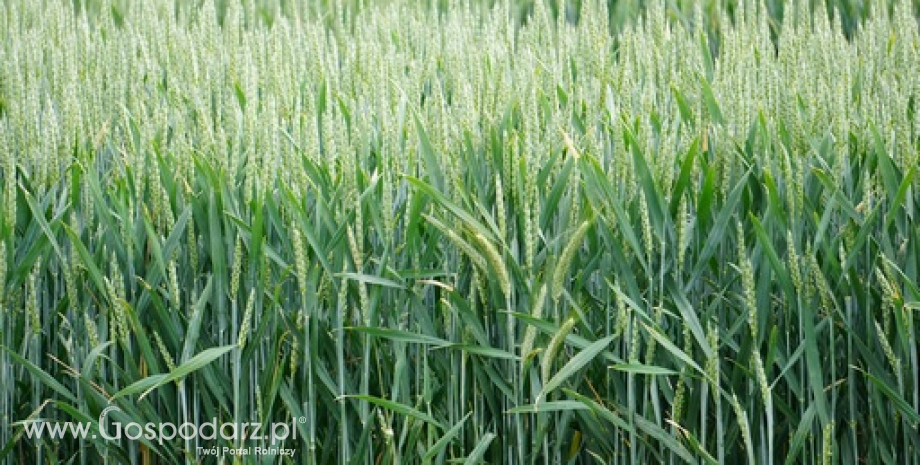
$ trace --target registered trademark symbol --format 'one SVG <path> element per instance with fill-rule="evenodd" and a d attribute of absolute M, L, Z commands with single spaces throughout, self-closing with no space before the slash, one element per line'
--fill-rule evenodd
<path fill-rule="evenodd" d="M 302 417 L 304 416 L 300 417 L 299 418 L 298 422 L 301 424 L 305 424 L 307 421 L 306 417 Z"/>

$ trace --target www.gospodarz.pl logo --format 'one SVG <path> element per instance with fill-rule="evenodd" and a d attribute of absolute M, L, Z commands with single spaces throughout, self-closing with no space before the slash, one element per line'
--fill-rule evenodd
<path fill-rule="evenodd" d="M 186 422 L 179 425 L 169 422 L 158 423 L 150 422 L 146 423 L 109 421 L 110 414 L 122 411 L 118 406 L 109 406 L 102 411 L 98 418 L 98 434 L 94 432 L 91 423 L 79 422 L 50 423 L 43 421 L 33 421 L 23 422 L 27 438 L 38 439 L 45 437 L 52 439 L 62 439 L 68 436 L 81 439 L 97 439 L 100 435 L 103 439 L 116 441 L 121 439 L 136 440 L 143 439 L 161 444 L 179 438 L 186 440 L 215 440 L 219 438 L 229 441 L 242 440 L 264 440 L 272 444 L 289 439 L 293 441 L 297 441 L 297 423 L 305 423 L 305 417 L 293 418 L 290 423 L 280 422 L 265 424 L 258 422 L 246 422 L 240 423 L 232 422 L 218 423 L 216 418 L 201 424 Z"/>

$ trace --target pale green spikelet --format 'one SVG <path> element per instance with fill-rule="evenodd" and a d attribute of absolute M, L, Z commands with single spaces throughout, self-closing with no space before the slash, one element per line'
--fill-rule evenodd
<path fill-rule="evenodd" d="M 428 223 L 434 226 L 449 238 L 455 246 L 469 258 L 478 269 L 485 269 L 487 265 L 485 257 L 464 239 L 459 236 L 454 230 L 446 226 L 438 220 L 429 216 L 425 216 Z"/>
<path fill-rule="evenodd" d="M 504 194 L 502 187 L 502 180 L 505 180 L 509 186 L 513 186 L 513 166 L 512 159 L 514 158 L 513 145 L 510 144 L 509 150 L 502 158 L 502 171 L 495 176 L 495 189 L 496 206 L 499 223 L 499 230 L 503 238 L 507 237 L 506 221 L 505 217 Z M 513 201 L 511 198 L 509 201 Z"/>
<path fill-rule="evenodd" d="M 299 365 L 300 345 L 297 337 L 292 337 L 291 345 L 290 362 L 289 368 L 291 377 L 296 378 Z"/>
<path fill-rule="evenodd" d="M 263 254 L 261 258 L 262 263 L 261 266 L 261 277 L 262 283 L 265 288 L 271 288 L 273 285 L 273 269 L 270 265 L 271 263 L 269 254 Z"/>
<path fill-rule="evenodd" d="M 299 228 L 292 226 L 292 245 L 295 261 L 295 269 L 298 285 L 302 298 L 306 300 L 307 288 L 307 267 L 304 246 L 301 232 Z"/>
<path fill-rule="evenodd" d="M 38 336 L 41 331 L 40 310 L 38 290 L 38 280 L 41 268 L 41 258 L 35 264 L 28 277 L 27 288 L 27 315 L 29 316 L 31 329 L 33 335 Z"/>
<path fill-rule="evenodd" d="M 744 410 L 739 401 L 736 394 L 732 394 L 731 403 L 735 412 L 745 447 L 748 451 L 748 456 L 752 458 L 754 453 L 749 421 L 746 411 Z"/>
<path fill-rule="evenodd" d="M 638 362 L 641 348 L 641 337 L 639 321 L 635 314 L 631 314 L 630 321 L 630 333 L 628 362 Z"/>
<path fill-rule="evenodd" d="M 794 287 L 800 296 L 804 294 L 804 284 L 802 279 L 800 259 L 795 247 L 792 231 L 788 229 L 786 238 L 787 246 L 788 267 Z"/>
<path fill-rule="evenodd" d="M 472 290 L 473 297 L 471 299 L 472 302 L 476 302 L 476 296 L 484 301 L 488 298 L 488 294 L 486 290 L 486 278 L 482 275 L 484 274 L 478 270 L 480 269 L 474 269 L 472 281 L 476 284 L 475 285 Z"/>
<path fill-rule="evenodd" d="M 557 301 L 561 295 L 564 287 L 565 279 L 575 256 L 582 245 L 584 237 L 591 226 L 593 222 L 590 220 L 585 220 L 579 227 L 570 238 L 562 252 L 554 270 L 551 283 L 552 287 L 551 295 L 554 301 Z"/>
<path fill-rule="evenodd" d="M 118 297 L 110 279 L 107 277 L 103 277 L 107 295 L 110 303 L 108 314 L 109 339 L 113 341 L 119 339 L 119 331 L 118 314 L 116 302 L 118 302 Z"/>
<path fill-rule="evenodd" d="M 475 266 L 479 269 L 485 270 L 487 265 L 486 259 L 478 250 L 474 248 L 465 240 L 461 238 L 458 234 L 451 230 L 444 230 L 450 240 L 463 252 L 467 255 Z"/>
<path fill-rule="evenodd" d="M 174 304 L 178 309 L 181 305 L 180 292 L 178 276 L 177 265 L 176 261 L 174 259 L 169 261 L 167 272 L 168 272 L 170 296 Z"/>
<path fill-rule="evenodd" d="M 574 224 L 579 220 L 582 214 L 580 192 L 581 174 L 577 164 L 572 173 L 567 185 L 567 194 L 570 200 L 569 224 Z M 581 152 L 575 147 L 575 143 L 564 129 L 562 132 L 565 146 L 571 154 L 576 162 L 581 156 Z"/>
<path fill-rule="evenodd" d="M 887 265 L 885 271 L 880 267 L 876 267 L 876 276 L 882 291 L 881 294 L 883 303 L 882 312 L 885 319 L 885 324 L 883 328 L 888 329 L 888 323 L 890 319 L 891 310 L 896 308 L 896 303 L 902 300 L 900 292 L 892 279 L 890 271 L 887 271 Z"/>
<path fill-rule="evenodd" d="M 656 244 L 654 242 L 652 229 L 650 221 L 650 215 L 646 196 L 640 196 L 640 216 L 642 228 L 643 239 L 646 255 L 646 260 L 650 263 L 655 253 Z"/>
<path fill-rule="evenodd" d="M 134 200 L 129 196 L 126 200 L 127 205 L 126 208 L 127 214 L 124 216 L 121 231 L 121 240 L 125 246 L 128 258 L 134 256 L 136 244 L 135 243 L 134 225 L 135 205 Z M 89 203 L 85 214 L 84 221 L 87 225 L 92 224 L 92 207 Z M 86 198 L 83 202 L 91 201 L 92 196 L 86 194 Z M 88 189 L 83 190 L 88 192 Z"/>
<path fill-rule="evenodd" d="M 356 238 L 352 228 L 348 227 L 346 230 L 349 244 L 357 272 L 361 273 L 363 270 L 363 255 L 359 244 L 360 239 Z M 369 325 L 370 312 L 371 310 L 365 282 L 357 282 L 361 312 L 365 319 L 365 323 Z"/>
<path fill-rule="evenodd" d="M 235 301 L 237 299 L 242 269 L 243 254 L 242 253 L 242 242 L 240 236 L 238 235 L 235 242 L 230 284 L 230 298 Z"/>
<path fill-rule="evenodd" d="M 689 370 L 688 366 L 683 366 L 681 370 L 676 383 L 675 392 L 672 403 L 672 415 L 674 423 L 680 424 L 683 411 L 683 404 L 686 396 L 687 382 Z M 691 331 L 686 323 L 682 325 L 682 334 L 684 342 L 683 349 L 685 353 L 692 354 L 693 342 Z"/>
<path fill-rule="evenodd" d="M 831 465 L 833 456 L 833 440 L 834 422 L 829 422 L 824 428 L 822 436 L 822 465 Z"/>
<path fill-rule="evenodd" d="M 617 297 L 616 301 L 617 309 L 617 315 L 614 335 L 618 338 L 623 335 L 628 328 L 631 314 L 630 313 L 632 309 L 626 304 L 625 299 Z M 616 284 L 616 289 L 619 290 L 619 284 Z"/>
<path fill-rule="evenodd" d="M 806 272 L 803 282 L 804 298 L 806 302 L 811 302 L 816 296 L 817 290 L 815 286 L 815 280 L 810 274 L 812 270 L 813 262 L 813 257 L 814 251 L 809 240 L 806 244 L 805 253 L 803 257 L 802 270 Z"/>
<path fill-rule="evenodd" d="M 256 383 L 255 388 L 256 410 L 257 418 L 264 418 L 264 414 L 265 410 L 264 411 L 263 397 L 260 384 Z"/>
<path fill-rule="evenodd" d="M 796 221 L 798 210 L 798 203 L 795 198 L 797 190 L 796 180 L 793 173 L 792 158 L 792 154 L 784 147 L 781 151 L 782 155 L 780 162 L 781 170 L 786 189 L 785 197 L 787 201 L 788 214 L 791 221 Z"/>
<path fill-rule="evenodd" d="M 511 295 L 511 283 L 507 268 L 501 255 L 495 245 L 479 232 L 476 232 L 471 235 L 475 241 L 482 249 L 485 253 L 486 262 L 491 266 L 497 277 L 499 286 L 506 298 Z"/>
<path fill-rule="evenodd" d="M 359 273 L 363 272 L 363 256 L 358 244 L 358 240 L 355 235 L 354 229 L 350 226 L 346 228 L 348 242 L 350 250 L 355 266 L 355 270 Z"/>
<path fill-rule="evenodd" d="M 125 308 L 128 304 L 125 299 L 123 290 L 118 285 L 118 277 L 113 275 L 113 280 L 107 277 L 103 277 L 110 302 L 109 313 L 109 324 L 112 341 L 117 339 L 127 344 L 130 334 L 127 321 Z"/>
<path fill-rule="evenodd" d="M 537 328 L 532 326 L 528 326 L 522 343 L 520 352 L 522 363 L 530 354 L 533 348 L 537 332 Z M 537 319 L 542 318 L 543 310 L 546 298 L 546 285 L 544 284 L 540 286 L 534 299 L 531 317 L 532 316 Z"/>
<path fill-rule="evenodd" d="M 159 351 L 170 373 L 176 370 L 175 362 L 172 356 L 169 352 L 158 331 L 154 331 L 153 335 Z"/>
<path fill-rule="evenodd" d="M 504 193 L 501 178 L 497 176 L 495 180 L 496 215 L 498 216 L 499 231 L 502 238 L 507 238 L 507 220 L 506 215 Z M 506 156 L 506 160 L 510 158 Z"/>
<path fill-rule="evenodd" d="M 536 212 L 534 202 L 535 192 L 534 194 L 535 186 L 531 186 L 526 189 L 528 193 L 526 197 L 524 209 L 522 213 L 524 218 L 524 228 L 525 264 L 528 270 L 533 270 L 534 266 L 534 258 L 536 246 L 536 237 L 534 227 Z"/>
<path fill-rule="evenodd" d="M 686 373 L 687 369 L 684 367 L 681 371 L 676 384 L 675 392 L 672 403 L 672 417 L 675 424 L 680 424 L 683 413 L 683 405 L 685 400 L 687 384 L 686 380 L 687 376 Z"/>
<path fill-rule="evenodd" d="M 251 204 L 253 197 L 258 197 L 259 186 L 258 185 L 258 164 L 253 153 L 250 151 L 245 159 L 245 173 L 243 191 L 243 199 L 245 204 Z"/>
<path fill-rule="evenodd" d="M 541 379 L 544 384 L 549 381 L 554 361 L 565 340 L 573 329 L 576 323 L 575 318 L 569 317 L 563 324 L 551 340 L 543 354 L 541 362 Z"/>
<path fill-rule="evenodd" d="M 171 204 L 169 200 L 168 194 L 164 186 L 160 185 L 159 189 L 160 193 L 159 195 L 162 211 L 163 231 L 171 231 L 174 227 L 175 223 L 175 219 Z"/>
<path fill-rule="evenodd" d="M 349 311 L 347 298 L 348 294 L 348 284 L 349 280 L 345 278 L 340 281 L 339 291 L 336 302 L 342 312 L 342 317 L 343 321 L 348 317 Z"/>
<path fill-rule="evenodd" d="M 358 286 L 359 302 L 361 310 L 361 314 L 363 317 L 363 323 L 368 326 L 372 323 L 370 321 L 372 309 L 371 308 L 369 296 L 367 290 L 367 284 L 363 282 L 358 282 L 357 285 Z"/>
<path fill-rule="evenodd" d="M 239 334 L 237 346 L 241 349 L 245 347 L 248 336 L 249 335 L 251 322 L 255 305 L 255 289 L 252 289 L 248 298 L 242 322 L 239 330 Z"/>
<path fill-rule="evenodd" d="M 5 300 L 5 289 L 6 285 L 7 265 L 7 256 L 6 243 L 2 240 L 0 240 L 0 309 L 4 308 Z"/>
<path fill-rule="evenodd" d="M 197 272 L 199 264 L 199 258 L 197 242 L 197 235 L 195 231 L 194 221 L 192 221 L 188 223 L 187 230 L 187 243 L 189 259 L 189 265 L 193 275 Z"/>
<path fill-rule="evenodd" d="M 705 372 L 709 382 L 713 390 L 717 390 L 720 380 L 719 345 L 719 336 L 717 326 L 713 323 L 709 323 L 707 331 L 707 343 L 712 349 L 712 356 L 707 358 L 705 366 Z"/>
<path fill-rule="evenodd" d="M 384 438 L 385 443 L 388 444 L 392 443 L 394 436 L 394 430 L 381 410 L 377 408 L 377 416 L 379 424 L 379 430 L 382 434 Z"/>
<path fill-rule="evenodd" d="M 770 392 L 770 387 L 768 383 L 762 358 L 760 352 L 755 348 L 751 357 L 755 368 L 755 372 L 762 398 L 765 404 L 769 404 Z"/>
<path fill-rule="evenodd" d="M 817 295 L 820 297 L 821 307 L 824 312 L 831 312 L 834 307 L 834 299 L 828 283 L 815 255 L 811 254 L 808 258 L 815 287 Z"/>
<path fill-rule="evenodd" d="M 385 171 L 382 177 L 383 183 L 381 187 L 382 191 L 381 203 L 380 207 L 383 220 L 385 243 L 389 245 L 394 244 L 396 227 L 396 216 L 394 213 L 394 206 L 393 191 L 395 187 L 392 175 L 389 171 Z"/>
<path fill-rule="evenodd" d="M 744 234 L 741 222 L 737 222 L 738 246 L 738 258 L 740 267 L 742 282 L 743 301 L 747 315 L 749 326 L 753 340 L 758 341 L 758 333 L 757 310 L 755 292 L 755 281 L 753 269 L 744 241 Z"/>
<path fill-rule="evenodd" d="M 676 254 L 677 254 L 677 266 L 679 272 L 683 268 L 686 253 L 692 233 L 692 221 L 691 216 L 688 210 L 687 203 L 684 197 L 681 197 L 679 201 L 679 208 L 677 216 L 677 242 L 678 242 Z"/>
<path fill-rule="evenodd" d="M 121 271 L 121 268 L 116 257 L 114 251 L 111 255 L 110 266 L 109 271 L 111 276 L 112 292 L 111 297 L 113 298 L 113 302 L 118 299 L 125 299 L 126 297 L 125 281 Z"/>
<path fill-rule="evenodd" d="M 10 151 L 0 146 L 1 155 L 6 162 L 3 167 L 4 175 L 4 182 L 2 187 L 4 191 L 3 196 L 4 200 L 3 211 L 4 221 L 6 228 L 12 230 L 15 226 L 17 215 L 17 204 L 16 197 L 17 186 L 16 165 L 13 157 L 8 155 Z"/>
<path fill-rule="evenodd" d="M 78 261 L 73 249 L 70 250 L 70 261 L 62 266 L 65 283 L 65 291 L 68 298 L 69 304 L 72 308 L 77 308 L 79 301 L 79 295 L 77 289 L 76 281 L 79 274 L 79 269 L 77 265 Z M 2 305 L 2 289 L 0 289 L 0 305 Z M 2 288 L 2 276 L 0 276 L 0 288 Z M 0 259 L 3 258 L 2 250 L 0 250 Z"/>
<path fill-rule="evenodd" d="M 793 170 L 793 185 L 794 189 L 792 198 L 794 203 L 794 210 L 789 216 L 795 220 L 797 212 L 803 212 L 805 209 L 805 200 L 806 198 L 804 188 L 805 183 L 803 178 L 805 169 L 801 166 L 800 166 Z"/>
<path fill-rule="evenodd" d="M 892 369 L 894 374 L 899 378 L 901 377 L 901 360 L 896 354 L 888 339 L 882 326 L 878 322 L 874 322 L 877 337 L 879 342 L 882 347 L 884 354 Z"/>
<path fill-rule="evenodd" d="M 99 346 L 99 341 L 97 328 L 95 322 L 87 311 L 84 315 L 84 325 L 87 332 L 87 336 L 90 343 L 90 348 L 93 349 Z"/>

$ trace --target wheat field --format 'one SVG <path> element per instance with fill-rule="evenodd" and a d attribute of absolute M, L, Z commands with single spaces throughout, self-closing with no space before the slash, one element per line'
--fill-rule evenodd
<path fill-rule="evenodd" d="M 920 33 L 917 2 L 600 1 L 220 0 L 5 0 L 0 7 L 0 185 L 0 463 L 155 463 L 553 464 L 578 463 L 920 464 L 920 227 Z M 241 433 L 232 438 L 172 437 L 101 437 L 114 425 L 212 422 L 287 424 L 284 438 Z M 83 422 L 94 435 L 36 438 L 31 426 Z M 293 449 L 293 454 L 212 455 L 209 450 Z"/>

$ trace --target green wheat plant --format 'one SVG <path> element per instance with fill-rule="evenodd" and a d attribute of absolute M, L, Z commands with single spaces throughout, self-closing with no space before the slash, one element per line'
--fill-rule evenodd
<path fill-rule="evenodd" d="M 920 178 L 920 31 L 917 2 L 504 0 L 476 2 L 225 0 L 6 1 L 0 8 L 0 205 L 0 463 L 424 463 L 602 464 L 751 463 L 774 464 L 887 463 L 920 464 Z M 286 434 L 148 437 L 125 425 L 207 423 L 282 425 Z M 86 424 L 90 435 L 36 436 L 36 426 Z M 207 454 L 206 450 L 294 449 L 293 455 Z"/>

